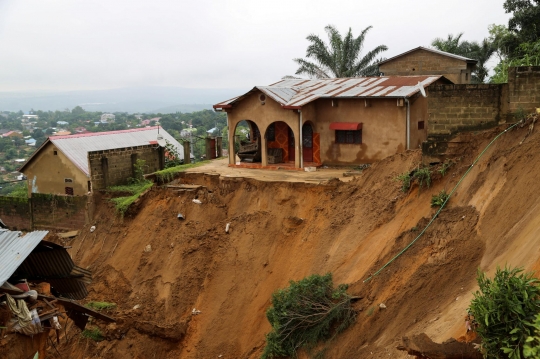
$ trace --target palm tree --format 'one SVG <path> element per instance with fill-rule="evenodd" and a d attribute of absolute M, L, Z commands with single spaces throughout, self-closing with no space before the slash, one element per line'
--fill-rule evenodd
<path fill-rule="evenodd" d="M 374 76 L 378 75 L 378 64 L 382 59 L 377 60 L 376 57 L 382 52 L 387 50 L 386 45 L 380 45 L 362 57 L 359 57 L 363 47 L 366 34 L 373 27 L 369 26 L 362 31 L 358 37 L 353 37 L 351 27 L 346 35 L 342 37 L 338 30 L 332 24 L 325 27 L 329 40 L 329 45 L 325 44 L 321 38 L 315 34 L 311 34 L 306 38 L 310 43 L 306 52 L 306 59 L 297 58 L 293 60 L 299 65 L 296 75 L 304 74 L 314 78 L 321 78 L 370 76 Z"/>
<path fill-rule="evenodd" d="M 493 42 L 488 39 L 484 39 L 481 43 L 475 41 L 471 42 L 467 41 L 460 41 L 464 33 L 460 33 L 455 36 L 450 33 L 446 39 L 437 38 L 432 41 L 431 45 L 437 49 L 443 51 L 470 58 L 477 60 L 478 62 L 472 74 L 472 82 L 477 83 L 483 83 L 487 78 L 489 70 L 486 65 L 489 60 L 495 52 L 496 48 L 493 43 Z"/>

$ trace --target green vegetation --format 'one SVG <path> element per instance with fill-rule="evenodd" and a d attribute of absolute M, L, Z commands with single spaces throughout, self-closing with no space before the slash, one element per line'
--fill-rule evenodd
<path fill-rule="evenodd" d="M 482 350 L 486 358 L 502 358 L 517 359 L 525 357 L 524 345 L 535 341 L 534 337 L 538 332 L 538 322 L 534 322 L 540 312 L 540 290 L 538 279 L 534 278 L 532 273 L 523 273 L 523 268 L 505 269 L 497 268 L 494 278 L 489 280 L 484 272 L 478 271 L 477 279 L 480 290 L 474 293 L 474 298 L 471 302 L 469 310 L 474 317 L 478 324 L 475 329 L 482 340 Z"/>
<path fill-rule="evenodd" d="M 451 161 L 446 161 L 442 164 L 441 168 L 439 168 L 438 172 L 444 177 L 446 175 L 447 171 L 454 163 Z"/>
<path fill-rule="evenodd" d="M 103 302 L 91 301 L 86 304 L 86 307 L 94 309 L 99 311 L 100 310 L 107 310 L 115 308 L 117 306 L 116 303 L 107 302 Z"/>
<path fill-rule="evenodd" d="M 449 193 L 448 195 L 444 189 L 437 194 L 436 195 L 432 195 L 431 203 L 431 207 L 440 207 L 446 202 L 449 197 Z"/>
<path fill-rule="evenodd" d="M 91 329 L 86 329 L 81 332 L 81 336 L 84 338 L 88 338 L 93 340 L 96 341 L 100 341 L 104 340 L 104 337 L 102 333 L 99 328 L 93 328 Z"/>
<path fill-rule="evenodd" d="M 493 83 L 504 83 L 508 81 L 508 68 L 515 66 L 540 66 L 540 2 L 536 0 L 505 0 L 503 6 L 506 13 L 511 14 L 507 25 L 501 25 L 493 24 L 488 27 L 489 37 L 479 42 L 475 41 L 461 41 L 462 33 L 455 35 L 450 34 L 447 38 L 435 38 L 431 45 L 440 50 L 479 60 L 472 74 L 472 83 L 488 82 L 488 73 L 487 63 L 494 54 L 498 57 L 498 63 L 494 70 L 494 74 L 489 80 Z"/>
<path fill-rule="evenodd" d="M 410 189 L 412 180 L 412 177 L 411 177 L 409 172 L 405 172 L 395 177 L 396 182 L 397 181 L 401 181 L 402 185 L 401 191 L 406 192 Z"/>
<path fill-rule="evenodd" d="M 123 215 L 127 210 L 131 204 L 137 200 L 143 192 L 152 187 L 153 183 L 152 181 L 143 181 L 139 183 L 135 183 L 131 185 L 109 187 L 108 190 L 110 192 L 128 192 L 133 194 L 130 196 L 118 197 L 110 200 L 115 204 L 116 209 L 119 213 Z"/>
<path fill-rule="evenodd" d="M 182 172 L 188 169 L 197 167 L 206 164 L 210 162 L 210 159 L 205 161 L 201 161 L 196 163 L 181 165 L 164 169 L 165 170 L 156 171 L 155 174 L 159 181 L 159 182 L 164 183 L 172 181 L 178 173 Z"/>
<path fill-rule="evenodd" d="M 266 345 L 263 352 L 262 359 L 275 358 L 289 356 L 293 358 L 297 357 L 298 350 L 305 348 L 310 355 L 320 342 L 332 338 L 352 324 L 356 318 L 356 313 L 351 306 L 351 296 L 346 293 L 348 286 L 343 284 L 334 289 L 331 272 L 324 275 L 312 275 L 297 282 L 291 281 L 288 288 L 278 290 L 272 294 L 272 306 L 265 312 L 273 330 L 266 337 Z M 324 348 L 315 355 L 321 357 L 324 352 Z"/>
<path fill-rule="evenodd" d="M 429 167 L 424 167 L 416 170 L 413 175 L 413 179 L 417 180 L 419 185 L 419 189 L 423 188 L 424 183 L 428 189 L 429 188 L 431 184 L 431 175 L 432 173 Z"/>
<path fill-rule="evenodd" d="M 7 196 L 22 198 L 28 198 L 28 189 L 26 181 L 21 182 L 23 183 L 18 183 L 15 185 L 11 186 L 10 191 L 4 194 Z"/>
<path fill-rule="evenodd" d="M 526 342 L 524 345 L 523 352 L 525 358 L 529 358 L 534 359 L 540 358 L 540 314 L 538 314 L 535 319 L 534 325 L 535 329 L 534 335 L 527 337 Z"/>
<path fill-rule="evenodd" d="M 373 27 L 369 26 L 362 31 L 358 37 L 353 36 L 351 28 L 350 27 L 344 38 L 334 26 L 328 24 L 325 28 L 329 41 L 328 45 L 317 35 L 311 34 L 306 38 L 310 43 L 306 51 L 306 59 L 295 58 L 294 60 L 299 66 L 296 72 L 297 75 L 307 75 L 314 78 L 321 78 L 371 76 L 379 76 L 378 64 L 381 60 L 377 60 L 377 56 L 388 48 L 384 45 L 380 45 L 370 51 L 364 56 L 359 55 L 362 50 L 367 32 Z"/>

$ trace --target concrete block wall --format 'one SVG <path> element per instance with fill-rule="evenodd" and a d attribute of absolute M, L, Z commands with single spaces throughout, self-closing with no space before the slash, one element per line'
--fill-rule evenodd
<path fill-rule="evenodd" d="M 504 105 L 502 101 L 503 85 L 497 85 L 484 84 L 468 85 L 462 84 L 460 85 L 444 85 L 430 86 L 428 89 L 428 134 L 451 134 L 463 130 L 470 130 L 488 127 L 498 124 L 501 119 L 501 114 L 504 110 Z"/>
<path fill-rule="evenodd" d="M 92 186 L 94 190 L 104 189 L 110 186 L 127 184 L 129 179 L 134 176 L 133 168 L 133 164 L 137 159 L 144 160 L 145 164 L 143 169 L 144 173 L 151 173 L 162 168 L 163 164 L 163 150 L 155 145 L 147 145 L 110 150 L 89 152 L 88 157 Z"/>
<path fill-rule="evenodd" d="M 509 110 L 512 114 L 522 109 L 526 113 L 534 112 L 536 108 L 540 108 L 540 66 L 532 66 L 528 67 L 519 67 L 509 68 L 508 79 L 508 83 L 509 89 L 508 93 L 509 101 Z"/>
<path fill-rule="evenodd" d="M 22 198 L 2 196 L 0 198 L 0 218 L 10 230 L 21 230 L 28 231 L 32 229 L 32 222 L 29 201 L 27 198 Z"/>

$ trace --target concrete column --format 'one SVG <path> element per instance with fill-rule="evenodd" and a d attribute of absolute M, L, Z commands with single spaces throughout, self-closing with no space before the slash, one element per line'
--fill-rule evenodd
<path fill-rule="evenodd" d="M 229 128 L 228 134 L 229 144 L 229 164 L 234 165 L 236 161 L 235 160 L 235 148 L 234 143 L 235 145 L 235 139 L 234 135 L 235 133 L 236 123 L 233 124 L 232 121 L 228 120 Z"/>
<path fill-rule="evenodd" d="M 267 140 L 265 136 L 261 133 L 261 143 L 260 141 L 261 147 L 261 164 L 262 166 L 266 166 L 268 165 L 267 158 Z"/>
<path fill-rule="evenodd" d="M 295 136 L 295 167 L 297 168 L 301 168 L 300 158 L 301 154 L 300 148 L 301 144 L 300 133 L 300 128 L 299 130 L 298 125 L 294 127 L 297 127 L 298 129 L 295 131 L 293 131 Z"/>
<path fill-rule="evenodd" d="M 184 164 L 189 164 L 191 163 L 190 154 L 191 152 L 190 143 L 189 141 L 185 141 L 183 142 L 184 158 Z"/>

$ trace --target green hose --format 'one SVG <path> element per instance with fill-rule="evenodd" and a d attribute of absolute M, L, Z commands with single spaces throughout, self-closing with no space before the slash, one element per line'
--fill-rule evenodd
<path fill-rule="evenodd" d="M 414 240 L 410 243 L 401 251 L 388 262 L 373 274 L 363 281 L 364 283 L 370 280 L 381 272 L 395 260 L 399 257 L 406 251 L 421 237 L 434 221 L 440 213 L 447 203 L 454 192 L 473 167 L 479 160 L 489 148 L 498 138 L 511 129 L 522 122 L 518 122 L 507 128 L 505 131 L 498 134 L 484 149 L 473 162 L 457 183 L 449 194 L 447 198 L 426 226 Z"/>

